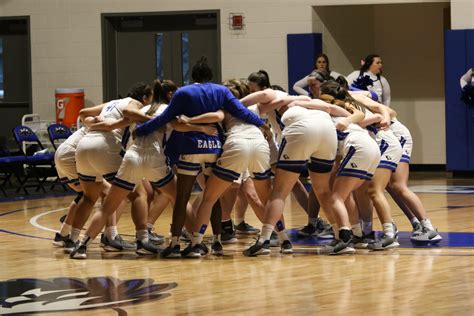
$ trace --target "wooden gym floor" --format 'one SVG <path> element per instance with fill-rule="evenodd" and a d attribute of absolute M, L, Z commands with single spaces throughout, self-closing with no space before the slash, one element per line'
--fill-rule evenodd
<path fill-rule="evenodd" d="M 451 314 L 474 315 L 474 180 L 447 179 L 446 174 L 433 174 L 413 174 L 410 184 L 416 190 L 432 193 L 419 193 L 431 219 L 444 238 L 440 246 L 421 248 L 412 246 L 409 241 L 411 226 L 390 198 L 394 217 L 401 232 L 399 249 L 380 252 L 358 251 L 354 256 L 327 256 L 318 254 L 319 243 L 316 239 L 302 240 L 294 239 L 295 255 L 281 255 L 275 247 L 270 257 L 247 258 L 240 253 L 252 239 L 240 238 L 237 244 L 225 246 L 225 257 L 208 257 L 197 260 L 161 260 L 155 257 L 138 258 L 134 253 L 104 253 L 95 242 L 89 251 L 89 260 L 70 260 L 60 249 L 51 247 L 52 232 L 60 227 L 58 220 L 71 200 L 72 196 L 0 203 L 0 314 L 16 313 L 24 315 L 36 311 L 49 312 L 48 315 L 89 315 L 258 314 L 364 314 L 370 315 L 391 314 L 403 315 L 434 314 Z M 285 214 L 288 228 L 302 227 L 306 222 L 306 216 L 292 199 L 287 201 Z M 125 213 L 118 228 L 126 239 L 132 239 L 134 231 L 130 216 Z M 167 209 L 157 223 L 157 232 L 167 235 L 172 210 Z M 249 208 L 246 220 L 255 226 L 260 226 Z M 381 226 L 375 221 L 377 230 Z"/>

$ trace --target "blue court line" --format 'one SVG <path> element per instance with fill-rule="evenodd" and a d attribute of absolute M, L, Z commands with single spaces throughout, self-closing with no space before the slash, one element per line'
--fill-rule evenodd
<path fill-rule="evenodd" d="M 474 247 L 474 233 L 466 232 L 442 232 L 438 233 L 443 237 L 443 240 L 437 244 L 427 244 L 417 245 L 413 244 L 410 240 L 411 232 L 399 232 L 398 236 L 401 249 L 402 248 L 433 248 L 466 247 Z M 301 238 L 297 237 L 297 233 L 298 229 L 291 229 L 287 231 L 292 243 L 296 245 L 306 245 L 310 246 L 323 245 L 327 244 L 331 242 L 331 240 L 323 240 L 313 237 Z M 382 232 L 376 232 L 380 235 Z"/>
<path fill-rule="evenodd" d="M 19 233 L 6 230 L 0 229 L 0 233 L 6 233 L 19 236 L 32 238 L 46 240 L 54 240 L 51 238 L 47 238 L 43 237 L 35 236 L 32 235 Z"/>
<path fill-rule="evenodd" d="M 450 254 L 445 253 L 441 254 L 435 253 L 402 253 L 395 250 L 400 249 L 406 249 L 404 248 L 395 248 L 394 251 L 369 251 L 362 249 L 363 252 L 356 250 L 356 255 L 358 256 L 362 255 L 393 256 L 424 256 L 429 257 L 434 256 L 432 257 L 444 256 L 448 257 L 453 256 L 474 257 L 474 253 L 470 254 Z M 329 256 L 329 255 L 316 252 L 317 248 L 314 248 L 315 251 L 297 250 L 299 249 L 295 248 L 293 254 L 299 254 L 321 256 Z M 230 252 L 242 253 L 243 250 L 233 249 L 224 249 L 225 253 Z M 271 247 L 274 249 L 273 254 L 279 253 L 278 247 Z M 287 255 L 282 255 L 282 257 L 289 256 Z M 345 257 L 343 256 L 337 256 L 340 257 Z M 260 257 L 265 257 L 264 255 Z"/>
<path fill-rule="evenodd" d="M 0 232 L 6 233 L 19 236 L 32 238 L 46 240 L 52 240 L 52 238 L 48 238 L 25 234 L 14 232 L 8 230 L 0 229 Z M 47 207 L 51 207 L 48 205 L 45 205 L 41 206 L 31 207 L 27 209 L 19 209 L 5 212 L 0 214 L 0 217 L 19 212 L 24 211 L 28 211 L 34 209 L 42 208 Z"/>
<path fill-rule="evenodd" d="M 45 205 L 43 206 L 30 207 L 26 209 L 23 209 L 25 208 L 9 211 L 8 211 L 4 213 L 0 213 L 0 217 L 3 216 L 18 212 L 23 211 L 27 211 L 32 209 L 36 209 L 45 207 L 49 207 L 49 205 Z"/>
<path fill-rule="evenodd" d="M 45 199 L 49 198 L 62 197 L 77 194 L 74 192 L 64 192 L 62 193 L 58 193 L 42 195 L 23 196 L 11 197 L 6 197 L 0 198 L 0 203 L 5 202 L 10 202 L 28 200 Z"/>

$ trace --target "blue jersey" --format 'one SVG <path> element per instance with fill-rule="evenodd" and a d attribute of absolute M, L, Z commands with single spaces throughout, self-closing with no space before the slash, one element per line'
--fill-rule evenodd
<path fill-rule="evenodd" d="M 205 83 L 201 84 L 194 84 L 183 87 L 177 90 L 166 110 L 160 115 L 136 128 L 136 132 L 137 136 L 144 136 L 164 126 L 178 116 L 183 114 L 189 117 L 195 116 L 210 112 L 215 112 L 222 108 L 234 116 L 246 122 L 257 126 L 261 126 L 265 123 L 258 117 L 241 104 L 239 100 L 224 86 L 211 83 Z M 219 128 L 219 136 L 209 136 L 203 133 L 199 132 L 173 133 L 173 141 L 166 144 L 175 148 L 171 151 L 181 154 L 207 154 L 211 153 L 220 154 L 222 150 L 222 143 L 223 135 Z"/>

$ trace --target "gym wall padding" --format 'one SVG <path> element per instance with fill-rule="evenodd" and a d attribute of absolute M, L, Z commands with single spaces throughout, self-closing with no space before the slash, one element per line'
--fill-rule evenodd
<path fill-rule="evenodd" d="M 315 66 L 315 56 L 322 52 L 322 33 L 309 33 L 307 34 L 287 34 L 288 70 L 288 86 L 289 94 L 294 95 L 296 94 L 292 88 L 295 82 L 307 75 L 311 73 Z"/>
<path fill-rule="evenodd" d="M 447 169 L 450 171 L 474 171 L 474 107 L 470 107 L 461 100 L 460 78 L 469 68 L 474 67 L 474 30 L 448 30 L 445 34 L 445 79 L 446 133 L 446 151 Z"/>

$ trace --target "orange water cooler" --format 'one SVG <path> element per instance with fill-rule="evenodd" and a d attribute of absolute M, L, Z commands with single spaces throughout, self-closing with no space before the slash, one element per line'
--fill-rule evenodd
<path fill-rule="evenodd" d="M 80 110 L 84 108 L 84 89 L 80 88 L 59 88 L 55 89 L 56 109 L 56 122 L 63 124 L 69 127 L 72 127 L 76 125 Z"/>

